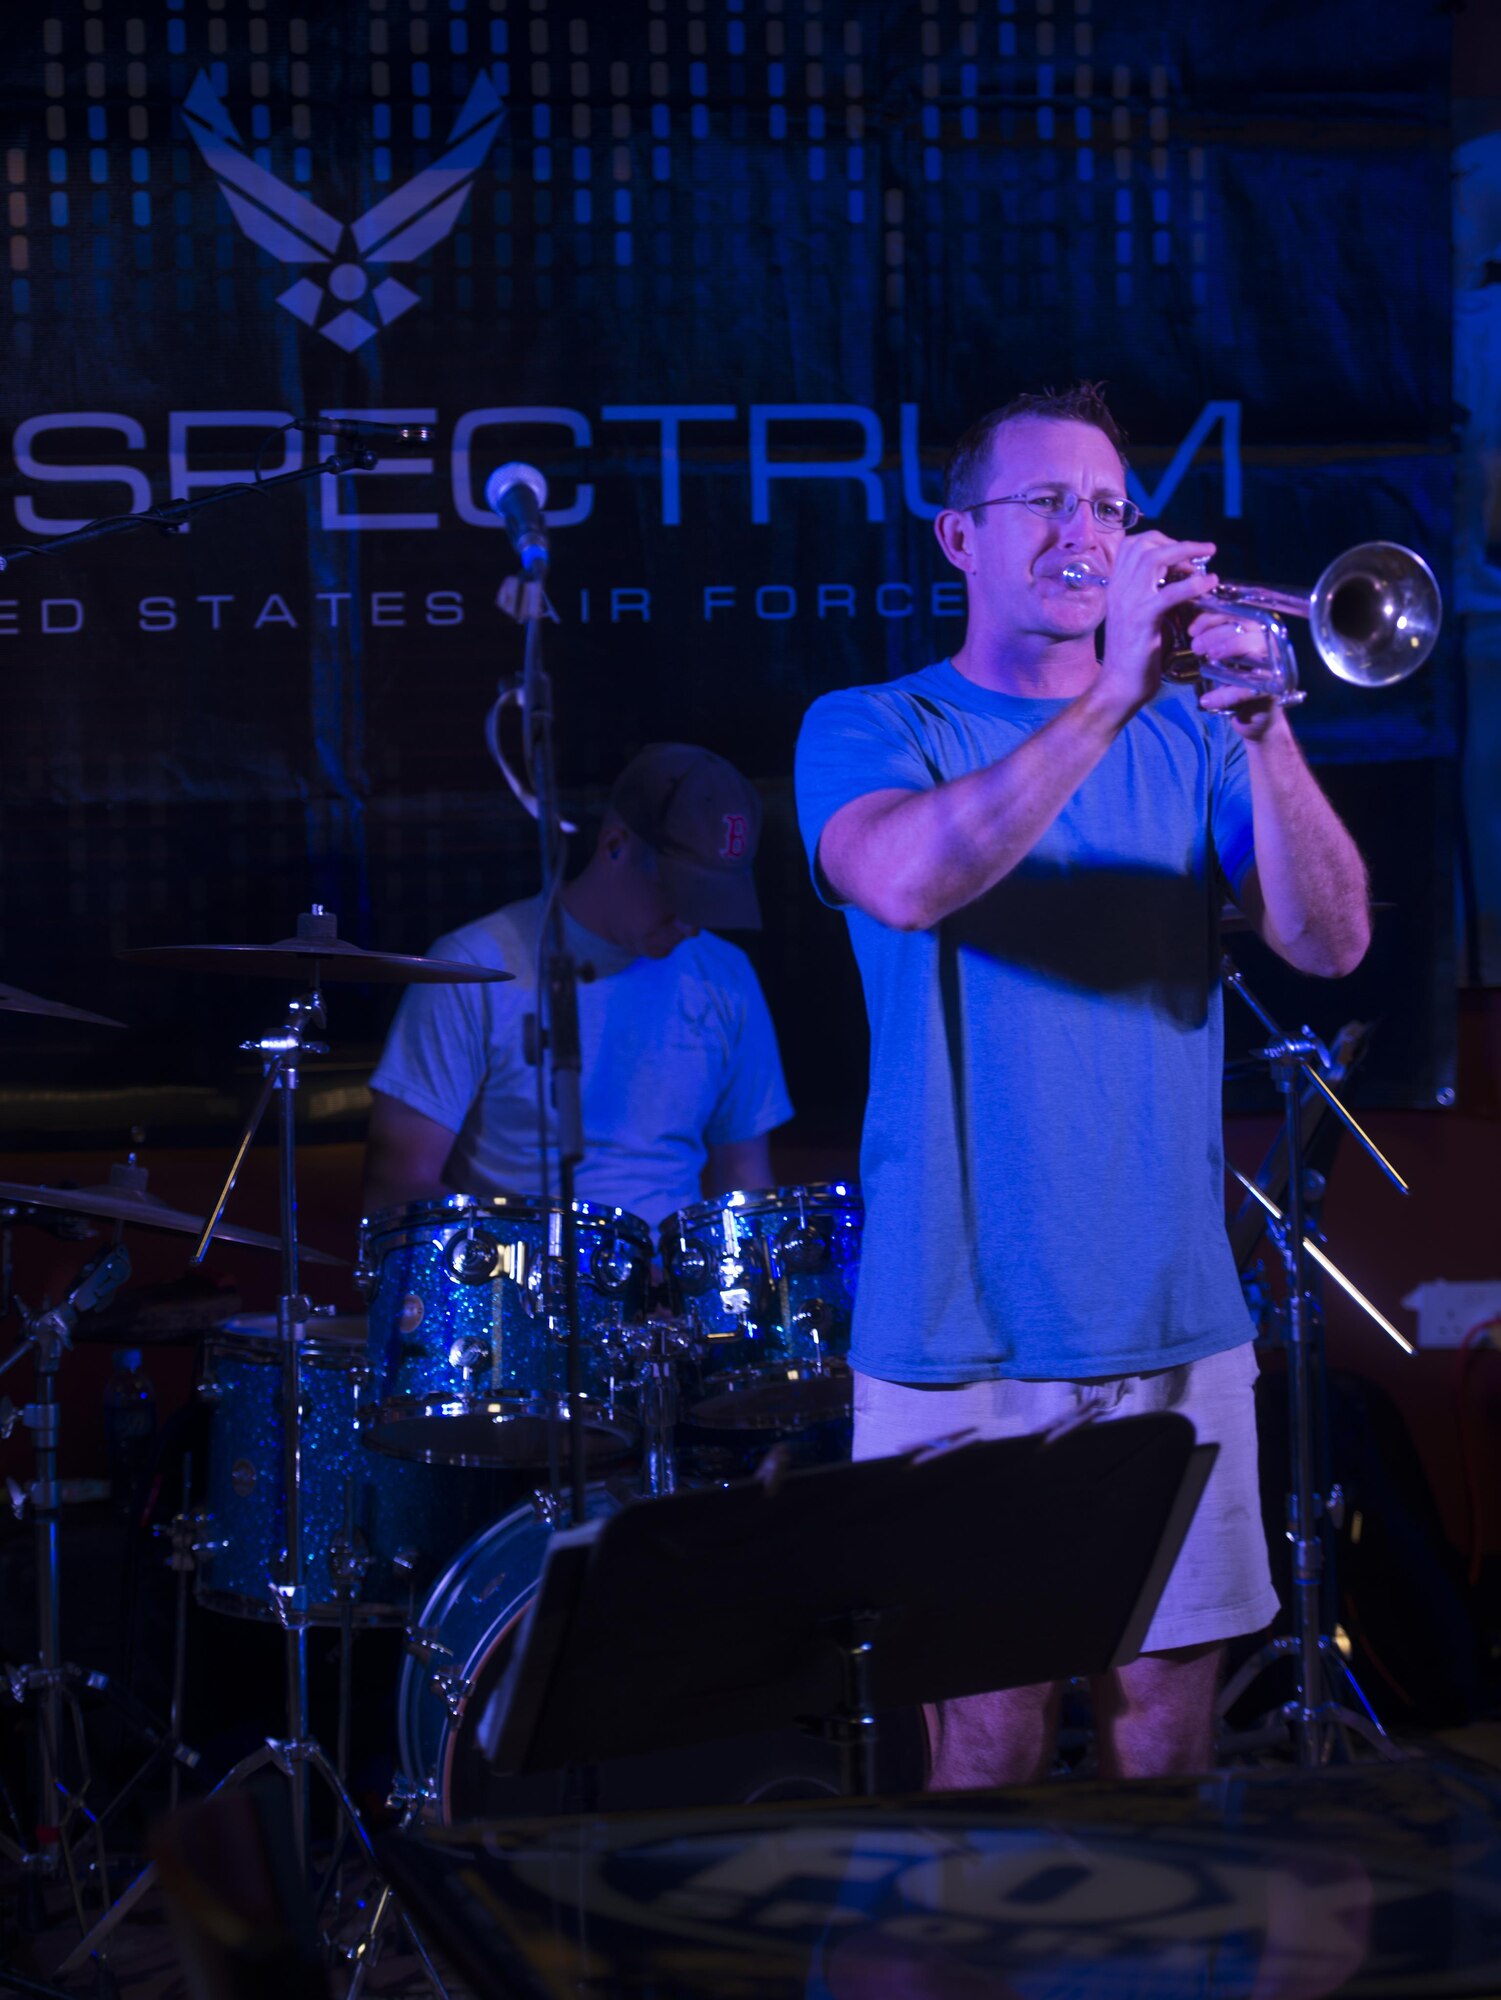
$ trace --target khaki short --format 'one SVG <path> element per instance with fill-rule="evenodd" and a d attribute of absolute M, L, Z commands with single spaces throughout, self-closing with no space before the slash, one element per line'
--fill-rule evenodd
<path fill-rule="evenodd" d="M 1172 1409 L 1190 1418 L 1200 1441 L 1219 1445 L 1218 1458 L 1143 1645 L 1146 1652 L 1203 1644 L 1261 1630 L 1276 1616 L 1280 1604 L 1272 1585 L 1261 1517 L 1254 1396 L 1257 1369 L 1253 1347 L 1250 1343 L 1191 1363 L 1141 1375 L 1080 1381 L 990 1380 L 958 1384 L 909 1384 L 854 1373 L 854 1458 L 891 1456 L 943 1438 L 994 1439 L 1051 1431 L 1080 1423 Z"/>

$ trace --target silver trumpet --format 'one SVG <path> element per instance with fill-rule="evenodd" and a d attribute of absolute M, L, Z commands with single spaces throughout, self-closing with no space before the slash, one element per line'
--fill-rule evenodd
<path fill-rule="evenodd" d="M 1318 655 L 1335 676 L 1356 686 L 1379 687 L 1405 680 L 1425 663 L 1437 641 L 1442 619 L 1442 597 L 1430 567 L 1420 555 L 1400 544 L 1378 541 L 1357 545 L 1332 560 L 1309 593 L 1225 580 L 1194 604 L 1175 608 L 1163 620 L 1166 653 L 1163 678 L 1255 689 L 1282 706 L 1301 701 L 1295 652 L 1285 621 L 1289 617 L 1307 618 Z M 1210 603 L 1233 607 L 1266 630 L 1266 653 L 1212 661 L 1194 652 L 1187 631 L 1194 615 Z M 1081 560 L 1062 569 L 1062 580 L 1073 589 L 1108 588 L 1109 577 Z M 1182 568 L 1167 572 L 1163 584 L 1188 574 Z M 1204 572 L 1208 564 L 1201 558 L 1192 567 Z"/>

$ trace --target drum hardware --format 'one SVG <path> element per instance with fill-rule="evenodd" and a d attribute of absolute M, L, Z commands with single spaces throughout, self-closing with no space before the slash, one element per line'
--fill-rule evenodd
<path fill-rule="evenodd" d="M 343 1522 L 328 1546 L 328 1570 L 338 1610 L 338 1653 L 335 1769 L 342 1784 L 347 1787 L 350 1780 L 350 1746 L 352 1722 L 355 1607 L 374 1560 L 356 1524 L 356 1480 L 352 1472 L 343 1479 Z M 345 1864 L 349 1835 L 348 1827 L 339 1826 L 333 1853 L 315 1898 L 315 1908 L 323 1908 L 328 1900 L 335 1923 L 345 1901 Z"/>
<path fill-rule="evenodd" d="M 7 1436 L 18 1422 L 32 1433 L 35 1475 L 29 1486 L 8 1480 L 10 1503 L 19 1520 L 29 1506 L 34 1521 L 37 1659 L 5 1670 L 5 1692 L 21 1707 L 35 1697 L 38 1787 L 34 1839 L 16 1817 L 14 1840 L 0 1833 L 0 1852 L 24 1871 L 50 1875 L 65 1872 L 80 1933 L 88 1929 L 73 1842 L 75 1819 L 83 1820 L 94 1848 L 93 1870 L 103 1909 L 108 1910 L 110 1895 L 103 1813 L 89 1803 L 93 1780 L 79 1695 L 86 1692 L 105 1696 L 128 1727 L 147 1744 L 147 1758 L 112 1801 L 113 1812 L 162 1756 L 189 1768 L 199 1760 L 177 1735 L 178 1716 L 166 1731 L 107 1675 L 79 1668 L 62 1658 L 60 1514 L 68 1502 L 108 1496 L 109 1482 L 60 1479 L 59 1468 L 63 1406 L 57 1394 L 58 1377 L 80 1316 L 105 1306 L 130 1273 L 130 1258 L 122 1244 L 90 1257 L 61 1303 L 30 1314 L 18 1298 L 20 1340 L 0 1368 L 2 1376 L 30 1353 L 34 1367 L 34 1397 L 19 1410 L 6 1399 L 2 1429 Z M 63 1768 L 65 1713 L 71 1734 L 80 1778 L 77 1787 L 68 1785 Z"/>
<path fill-rule="evenodd" d="M 676 1247 L 671 1254 L 671 1271 L 681 1291 L 688 1296 L 696 1296 L 708 1288 L 710 1280 L 710 1262 L 706 1250 L 698 1242 L 688 1241 Z"/>
<path fill-rule="evenodd" d="M 1438 639 L 1442 618 L 1442 598 L 1431 569 L 1419 554 L 1399 544 L 1375 541 L 1347 549 L 1324 569 L 1311 593 L 1226 580 L 1193 603 L 1176 607 L 1162 619 L 1166 656 L 1163 679 L 1253 689 L 1283 706 L 1302 702 L 1295 655 L 1285 618 L 1308 619 L 1315 648 L 1329 672 L 1350 684 L 1365 687 L 1389 686 L 1407 678 L 1425 663 Z M 1212 660 L 1194 652 L 1187 628 L 1200 612 L 1222 605 L 1233 606 L 1241 618 L 1263 627 L 1267 652 Z M 1062 568 L 1060 578 L 1071 589 L 1108 588 L 1110 577 L 1081 559 Z M 1202 557 L 1184 569 L 1168 571 L 1158 586 L 1208 568 Z"/>
<path fill-rule="evenodd" d="M 197 1567 L 197 1556 L 205 1534 L 206 1516 L 191 1505 L 193 1456 L 189 1453 L 184 1458 L 179 1509 L 168 1524 L 155 1526 L 152 1534 L 168 1542 L 167 1566 L 175 1577 L 174 1610 L 174 1652 L 168 1729 L 174 1739 L 180 1739 L 186 1689 L 188 1584 Z M 180 1768 L 175 1759 L 169 1775 L 169 1804 L 171 1811 L 178 1807 L 180 1791 Z"/>
<path fill-rule="evenodd" d="M 476 1378 L 482 1371 L 487 1372 L 493 1367 L 493 1349 L 473 1339 L 456 1341 L 449 1353 L 449 1363 L 462 1379 L 466 1388 L 472 1391 Z"/>
<path fill-rule="evenodd" d="M 444 1253 L 444 1261 L 451 1275 L 462 1284 L 487 1284 L 500 1273 L 502 1263 L 500 1246 L 494 1237 L 479 1229 L 465 1229 L 449 1241 Z"/>
<path fill-rule="evenodd" d="M 283 1542 L 281 1573 L 269 1595 L 286 1634 L 287 1738 L 271 1738 L 232 1768 L 214 1789 L 233 1788 L 269 1767 L 287 1778 L 291 1787 L 294 1857 L 304 1879 L 309 1863 L 310 1777 L 316 1774 L 332 1796 L 337 1816 L 336 1858 L 344 1836 L 353 1836 L 379 1884 L 386 1884 L 371 1839 L 345 1782 L 310 1729 L 308 1711 L 308 1631 L 311 1623 L 305 1560 L 303 1506 L 303 1352 L 314 1310 L 300 1289 L 296 1172 L 296 1094 L 305 1057 L 327 1052 L 318 1037 L 327 1018 L 318 986 L 289 998 L 283 1024 L 241 1047 L 261 1058 L 264 1078 L 220 1192 L 195 1246 L 193 1262 L 202 1262 L 272 1098 L 278 1104 L 278 1166 L 282 1287 L 275 1313 L 281 1371 L 279 1416 Z M 367 977 L 357 967 L 368 956 L 339 946 L 334 919 L 317 905 L 298 922 L 298 937 L 266 952 L 234 947 L 206 947 L 138 954 L 143 960 L 191 969 L 244 970 L 264 975 L 332 971 L 336 979 Z M 125 1890 L 58 1969 L 62 1975 L 84 1963 L 100 1940 L 132 1909 L 157 1875 L 153 1863 Z M 372 966 L 368 976 L 384 980 L 445 978 L 441 960 Z M 433 1990 L 446 1999 L 447 1991 L 410 1917 L 402 1918 Z M 468 966 L 459 976 L 488 978 L 487 970 Z M 379 1921 L 384 1922 L 387 1903 L 383 1896 Z"/>
<path fill-rule="evenodd" d="M 356 1481 L 351 1473 L 344 1481 L 344 1518 L 341 1530 L 329 1547 L 329 1568 L 339 1612 L 338 1708 L 336 1738 L 336 1768 L 343 1784 L 348 1785 L 350 1772 L 350 1734 L 353 1703 L 353 1657 L 356 1601 L 374 1560 L 355 1524 Z"/>
<path fill-rule="evenodd" d="M 1273 1038 L 1258 1054 L 1283 1102 L 1287 1188 L 1284 1213 L 1267 1224 L 1282 1257 L 1285 1276 L 1284 1318 L 1292 1490 L 1287 1497 L 1286 1519 L 1294 1582 L 1294 1632 L 1265 1644 L 1227 1684 L 1218 1701 L 1222 1719 L 1265 1669 L 1281 1658 L 1294 1662 L 1297 1693 L 1279 1712 L 1291 1732 L 1300 1763 L 1308 1768 L 1328 1761 L 1337 1744 L 1348 1756 L 1352 1733 L 1389 1758 L 1400 1757 L 1331 1637 L 1323 1632 L 1321 1519 L 1335 1523 L 1344 1499 L 1337 1486 L 1317 1491 L 1313 1430 L 1313 1351 L 1317 1328 L 1309 1266 L 1307 1231 L 1308 1196 L 1300 1090 L 1310 1082 L 1393 1185 L 1404 1194 L 1409 1188 L 1323 1078 L 1335 1065 L 1311 1029 L 1289 1037 L 1250 989 L 1230 958 L 1222 960 L 1222 976 Z M 1359 1705 L 1359 1712 L 1342 1705 L 1337 1696 L 1347 1688 Z"/>
<path fill-rule="evenodd" d="M 637 1392 L 642 1431 L 641 1493 L 648 1497 L 661 1497 L 677 1490 L 676 1435 L 680 1404 L 680 1366 L 685 1359 L 696 1359 L 702 1354 L 703 1342 L 690 1321 L 656 1314 L 644 1321 L 622 1330 L 614 1337 L 619 1349 L 638 1357 Z"/>

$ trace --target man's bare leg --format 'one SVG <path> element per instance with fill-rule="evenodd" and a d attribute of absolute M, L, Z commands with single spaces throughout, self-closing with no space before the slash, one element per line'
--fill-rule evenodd
<path fill-rule="evenodd" d="M 953 1791 L 1041 1781 L 1051 1768 L 1062 1689 L 1051 1682 L 924 1705 L 931 1759 L 927 1790 Z"/>
<path fill-rule="evenodd" d="M 1212 1769 L 1214 1709 L 1224 1645 L 1215 1643 L 1145 1654 L 1115 1672 L 1092 1682 L 1100 1774 L 1106 1778 L 1187 1775 Z"/>

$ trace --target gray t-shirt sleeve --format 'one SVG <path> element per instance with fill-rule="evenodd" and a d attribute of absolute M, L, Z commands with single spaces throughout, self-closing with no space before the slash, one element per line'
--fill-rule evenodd
<path fill-rule="evenodd" d="M 806 713 L 798 739 L 795 764 L 795 787 L 799 820 L 816 892 L 831 907 L 841 906 L 818 867 L 818 843 L 829 820 L 845 805 L 872 792 L 897 789 L 917 791 L 931 788 L 938 780 L 923 751 L 907 707 L 910 698 L 899 700 L 878 688 L 844 690 L 820 697 Z"/>
<path fill-rule="evenodd" d="M 748 960 L 736 949 L 733 982 L 727 980 L 729 1057 L 724 1083 L 704 1129 L 703 1140 L 708 1147 L 735 1144 L 757 1138 L 790 1119 L 794 1111 L 786 1087 L 773 1022 L 758 979 Z"/>
<path fill-rule="evenodd" d="M 371 1079 L 371 1088 L 397 1099 L 457 1134 L 482 1088 L 486 1072 L 486 995 L 494 989 L 478 984 L 413 984 L 401 1000 L 379 1063 Z M 453 958 L 473 958 L 446 940 L 435 955 Z"/>

